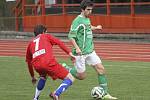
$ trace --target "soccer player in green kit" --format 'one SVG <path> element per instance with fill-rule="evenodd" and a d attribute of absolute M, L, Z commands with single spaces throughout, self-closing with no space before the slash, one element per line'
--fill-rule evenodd
<path fill-rule="evenodd" d="M 80 3 L 81 10 L 81 14 L 76 17 L 73 21 L 71 26 L 70 31 L 68 36 L 70 40 L 73 45 L 73 48 L 72 53 L 76 56 L 75 59 L 75 67 L 73 67 L 70 71 L 73 76 L 78 79 L 81 80 L 85 79 L 86 75 L 86 64 L 93 66 L 93 67 L 96 71 L 98 75 L 98 78 L 99 86 L 103 87 L 105 92 L 105 97 L 104 95 L 103 99 L 118 99 L 115 97 L 111 96 L 108 92 L 107 80 L 105 74 L 105 70 L 100 59 L 94 50 L 93 37 L 92 30 L 101 29 L 102 29 L 102 26 L 100 25 L 96 26 L 92 26 L 90 21 L 89 16 L 92 12 L 93 6 L 93 2 L 89 0 L 82 0 L 81 5 Z M 67 65 L 65 66 L 64 64 L 65 68 Z"/>

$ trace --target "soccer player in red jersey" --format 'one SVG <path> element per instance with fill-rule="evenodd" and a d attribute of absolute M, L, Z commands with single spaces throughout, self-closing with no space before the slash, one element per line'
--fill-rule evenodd
<path fill-rule="evenodd" d="M 52 93 L 50 95 L 53 99 L 54 100 L 59 100 L 59 98 L 60 94 L 66 90 L 69 86 L 71 86 L 74 80 L 74 77 L 61 65 L 57 62 L 53 54 L 52 47 L 55 45 L 57 45 L 64 51 L 69 55 L 72 57 L 74 57 L 67 47 L 64 44 L 64 43 L 55 37 L 49 34 L 44 34 L 46 31 L 46 27 L 42 25 L 38 25 L 34 28 L 34 32 L 35 38 L 34 38 L 29 42 L 26 53 L 26 61 L 28 66 L 29 72 L 31 76 L 32 79 L 32 83 L 35 84 L 37 80 L 36 79 L 34 75 L 34 70 L 33 70 L 34 68 L 36 72 L 39 73 L 40 77 L 38 82 L 33 100 L 39 100 L 39 98 L 40 94 L 43 89 L 45 85 L 47 75 L 48 76 L 49 76 L 54 80 L 58 79 L 62 79 L 63 80 L 59 87 Z"/>

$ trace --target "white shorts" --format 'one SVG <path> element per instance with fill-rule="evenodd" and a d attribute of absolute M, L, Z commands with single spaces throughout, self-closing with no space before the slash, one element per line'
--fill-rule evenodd
<path fill-rule="evenodd" d="M 75 65 L 76 68 L 78 73 L 80 73 L 85 72 L 86 68 L 86 64 L 91 65 L 95 65 L 99 63 L 102 63 L 100 58 L 99 57 L 95 52 L 94 50 L 92 53 L 86 55 L 78 56 L 74 57 L 76 58 Z"/>

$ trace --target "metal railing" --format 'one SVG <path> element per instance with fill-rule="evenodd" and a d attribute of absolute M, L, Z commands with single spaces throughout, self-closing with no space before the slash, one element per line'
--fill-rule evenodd
<path fill-rule="evenodd" d="M 38 0 L 40 1 L 36 4 L 27 4 L 26 0 L 17 0 L 18 3 L 17 4 L 15 9 L 16 13 L 15 21 L 16 25 L 16 30 L 19 30 L 19 22 L 20 24 L 18 17 L 22 16 L 21 17 L 23 18 L 25 16 L 37 16 L 41 15 L 44 16 L 48 14 L 54 15 L 57 14 L 64 16 L 62 15 L 72 14 L 76 14 L 80 13 L 80 4 L 70 4 L 66 3 L 66 0 L 61 0 L 61 3 L 57 4 L 45 4 L 45 0 Z M 95 9 L 93 10 L 93 14 L 106 15 L 106 16 L 117 15 L 131 15 L 129 16 L 134 17 L 136 15 L 150 14 L 150 2 L 135 2 L 135 0 L 130 0 L 130 2 L 122 2 L 124 3 L 118 2 L 111 2 L 111 0 L 105 0 L 105 2 L 103 3 L 95 3 Z"/>

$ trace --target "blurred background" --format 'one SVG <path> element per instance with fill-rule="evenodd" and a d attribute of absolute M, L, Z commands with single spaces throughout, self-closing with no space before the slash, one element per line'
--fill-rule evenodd
<path fill-rule="evenodd" d="M 5 30 L 24 31 L 32 31 L 33 26 L 38 23 L 45 24 L 50 32 L 67 32 L 71 23 L 71 22 L 76 15 L 80 13 L 80 9 L 79 5 L 82 0 L 0 0 L 0 29 L 1 31 Z M 93 0 L 94 4 L 95 2 L 95 7 L 93 11 L 93 15 L 91 17 L 93 25 L 94 24 L 99 24 L 103 25 L 104 29 L 104 32 L 109 33 L 113 33 L 117 32 L 119 33 L 127 31 L 126 33 L 145 33 L 150 32 L 149 29 L 150 23 L 149 19 L 150 13 L 150 1 L 148 0 Z M 61 20 L 60 22 L 58 21 Z"/>
<path fill-rule="evenodd" d="M 0 37 L 3 38 L 25 38 L 32 37 L 33 35 L 33 29 L 36 24 L 41 24 L 45 25 L 48 29 L 48 33 L 53 33 L 54 35 L 64 39 L 66 38 L 72 21 L 79 13 L 80 15 L 80 2 L 83 0 L 0 0 Z M 101 25 L 103 26 L 103 30 L 99 31 L 94 31 L 94 38 L 98 40 L 113 39 L 117 40 L 128 39 L 132 40 L 136 39 L 143 41 L 143 40 L 150 41 L 149 35 L 150 31 L 150 1 L 148 0 L 93 0 L 95 6 L 94 7 L 93 13 L 90 17 L 93 26 L 94 25 Z"/>

